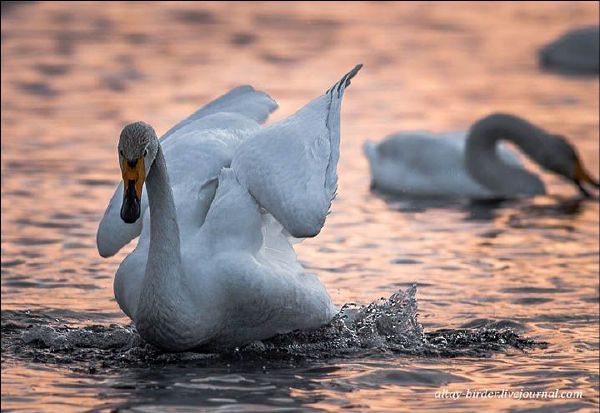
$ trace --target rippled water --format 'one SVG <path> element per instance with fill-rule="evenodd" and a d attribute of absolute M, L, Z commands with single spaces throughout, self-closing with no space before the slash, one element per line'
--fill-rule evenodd
<path fill-rule="evenodd" d="M 377 411 L 440 409 L 447 411 L 597 411 L 599 399 L 598 278 L 598 201 L 579 201 L 576 190 L 559 178 L 543 174 L 551 196 L 530 200 L 491 204 L 394 200 L 369 193 L 368 167 L 361 153 L 362 142 L 404 129 L 458 130 L 491 111 L 502 110 L 522 115 L 549 130 L 569 136 L 592 171 L 598 173 L 598 77 L 564 77 L 538 70 L 536 50 L 571 27 L 597 23 L 598 3 L 532 4 L 324 3 L 93 4 L 39 3 L 24 5 L 2 4 L 2 409 L 24 411 L 164 411 L 191 411 L 198 406 L 225 411 L 370 410 Z M 282 337 L 218 356 L 207 354 L 160 355 L 142 344 L 112 296 L 112 276 L 128 250 L 108 260 L 99 258 L 94 245 L 96 225 L 119 177 L 115 146 L 121 126 L 143 118 L 161 133 L 210 99 L 239 84 L 248 83 L 271 94 L 281 106 L 272 119 L 281 119 L 321 92 L 359 61 L 366 65 L 346 95 L 343 111 L 339 193 L 322 234 L 296 247 L 303 264 L 321 277 L 337 304 L 370 302 L 417 284 L 416 298 L 402 294 L 402 308 L 393 310 L 405 334 L 388 334 L 387 324 L 371 320 L 369 338 L 379 337 L 383 342 L 365 344 L 340 327 L 356 333 L 364 325 L 347 319 L 313 334 Z M 435 398 L 435 392 L 475 390 L 555 390 L 581 390 L 583 398 L 550 400 Z M 327 337 L 346 340 L 343 345 L 327 347 Z M 546 345 L 535 345 L 514 335 L 508 329 Z"/>

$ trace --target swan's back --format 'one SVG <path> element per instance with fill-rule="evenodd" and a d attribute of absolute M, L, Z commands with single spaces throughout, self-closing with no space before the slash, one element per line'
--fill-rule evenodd
<path fill-rule="evenodd" d="M 329 322 L 337 311 L 323 285 L 315 275 L 306 273 L 298 261 L 292 246 L 293 241 L 282 225 L 260 206 L 244 185 L 240 183 L 232 169 L 224 167 L 218 179 L 218 187 L 204 224 L 193 239 L 182 250 L 186 276 L 196 303 L 211 309 L 213 319 L 218 320 L 211 344 L 237 345 L 298 329 L 313 329 Z M 213 290 L 213 294 L 207 297 L 204 293 L 208 289 Z"/>

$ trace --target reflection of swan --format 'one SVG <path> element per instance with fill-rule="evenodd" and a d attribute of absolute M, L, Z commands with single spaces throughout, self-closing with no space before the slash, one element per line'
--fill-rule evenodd
<path fill-rule="evenodd" d="M 544 185 L 538 177 L 522 167 L 513 153 L 498 144 L 499 140 L 506 140 L 515 144 L 533 160 L 546 169 L 561 175 L 574 182 L 584 195 L 588 194 L 582 183 L 590 184 L 598 188 L 598 183 L 584 169 L 573 147 L 562 136 L 550 134 L 522 119 L 509 114 L 493 114 L 478 121 L 472 126 L 466 137 L 464 133 L 437 135 L 425 132 L 395 134 L 378 144 L 367 142 L 364 149 L 370 164 L 372 187 L 388 192 L 411 196 L 464 197 L 480 199 L 532 196 L 545 193 Z"/>
<path fill-rule="evenodd" d="M 141 122 L 130 124 L 123 129 L 118 146 L 124 185 L 120 222 L 114 219 L 118 208 L 113 197 L 98 230 L 98 248 L 107 256 L 134 235 L 141 225 L 122 223 L 143 221 L 138 246 L 121 265 L 115 278 L 115 296 L 123 311 L 133 319 L 140 334 L 151 343 L 168 350 L 184 350 L 204 344 L 236 345 L 296 329 L 315 328 L 329 321 L 336 311 L 325 289 L 316 276 L 305 273 L 296 258 L 289 239 L 315 236 L 320 232 L 336 189 L 336 168 L 339 155 L 340 105 L 344 90 L 361 67 L 357 66 L 324 95 L 314 100 L 291 117 L 262 129 L 257 126 L 275 107 L 274 101 L 249 87 L 237 89 L 213 102 L 174 128 L 160 142 L 150 126 Z M 149 214 L 140 203 L 144 183 L 147 190 Z"/>
<path fill-rule="evenodd" d="M 564 34 L 556 40 L 540 49 L 539 54 L 539 60 L 541 65 L 546 68 L 567 73 L 580 74 L 598 74 L 600 62 L 600 31 L 598 26 L 575 29 Z"/>

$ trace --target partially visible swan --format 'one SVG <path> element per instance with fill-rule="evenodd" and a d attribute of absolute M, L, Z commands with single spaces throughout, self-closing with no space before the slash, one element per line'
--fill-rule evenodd
<path fill-rule="evenodd" d="M 411 196 L 438 197 L 462 197 L 476 199 L 502 199 L 545 194 L 544 184 L 536 175 L 523 168 L 515 154 L 499 143 L 503 140 L 512 142 L 534 161 L 546 169 L 562 176 L 576 184 L 584 195 L 589 195 L 583 184 L 590 184 L 598 189 L 598 183 L 584 168 L 573 146 L 562 136 L 550 134 L 525 120 L 511 114 L 492 114 L 477 121 L 467 133 L 435 134 L 425 132 L 401 133 L 390 136 L 380 143 L 367 142 L 363 148 L 369 162 L 371 174 L 371 186 L 382 191 Z"/>
<path fill-rule="evenodd" d="M 297 329 L 312 329 L 329 322 L 337 311 L 324 287 L 315 275 L 305 273 L 291 245 L 295 238 L 316 236 L 320 231 L 336 191 L 340 133 L 340 107 L 345 88 L 360 69 L 359 64 L 328 91 L 288 118 L 262 129 L 258 126 L 277 105 L 267 96 L 248 87 L 235 90 L 208 105 L 175 127 L 159 141 L 152 127 L 142 121 L 127 125 L 122 131 L 118 146 L 123 183 L 121 207 L 117 205 L 118 193 L 113 197 L 98 230 L 98 248 L 102 255 L 110 255 L 141 231 L 137 247 L 122 263 L 115 277 L 115 296 L 120 307 L 134 321 L 141 337 L 165 350 L 182 351 L 204 345 L 234 346 Z M 144 206 L 144 197 L 148 200 L 149 212 Z"/>
<path fill-rule="evenodd" d="M 596 26 L 573 29 L 539 50 L 539 61 L 541 66 L 548 69 L 571 74 L 598 74 L 600 70 L 600 28 Z"/>

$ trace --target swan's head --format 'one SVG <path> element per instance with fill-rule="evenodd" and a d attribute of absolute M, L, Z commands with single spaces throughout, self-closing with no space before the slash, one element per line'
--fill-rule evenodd
<path fill-rule="evenodd" d="M 540 150 L 541 155 L 538 161 L 543 167 L 568 179 L 576 185 L 584 196 L 591 196 L 584 184 L 590 185 L 598 189 L 599 187 L 599 182 L 591 176 L 584 166 L 574 147 L 570 144 L 566 138 L 560 135 L 548 135 L 548 139 L 546 139 L 543 146 Z"/>
<path fill-rule="evenodd" d="M 145 178 L 154 160 L 158 147 L 158 140 L 152 127 L 144 122 L 136 122 L 125 126 L 121 133 L 118 146 L 119 162 L 121 168 L 124 187 L 124 192 L 123 201 L 120 213 L 121 219 L 126 223 L 133 223 L 139 218 L 141 211 L 141 203 L 142 191 Z"/>

